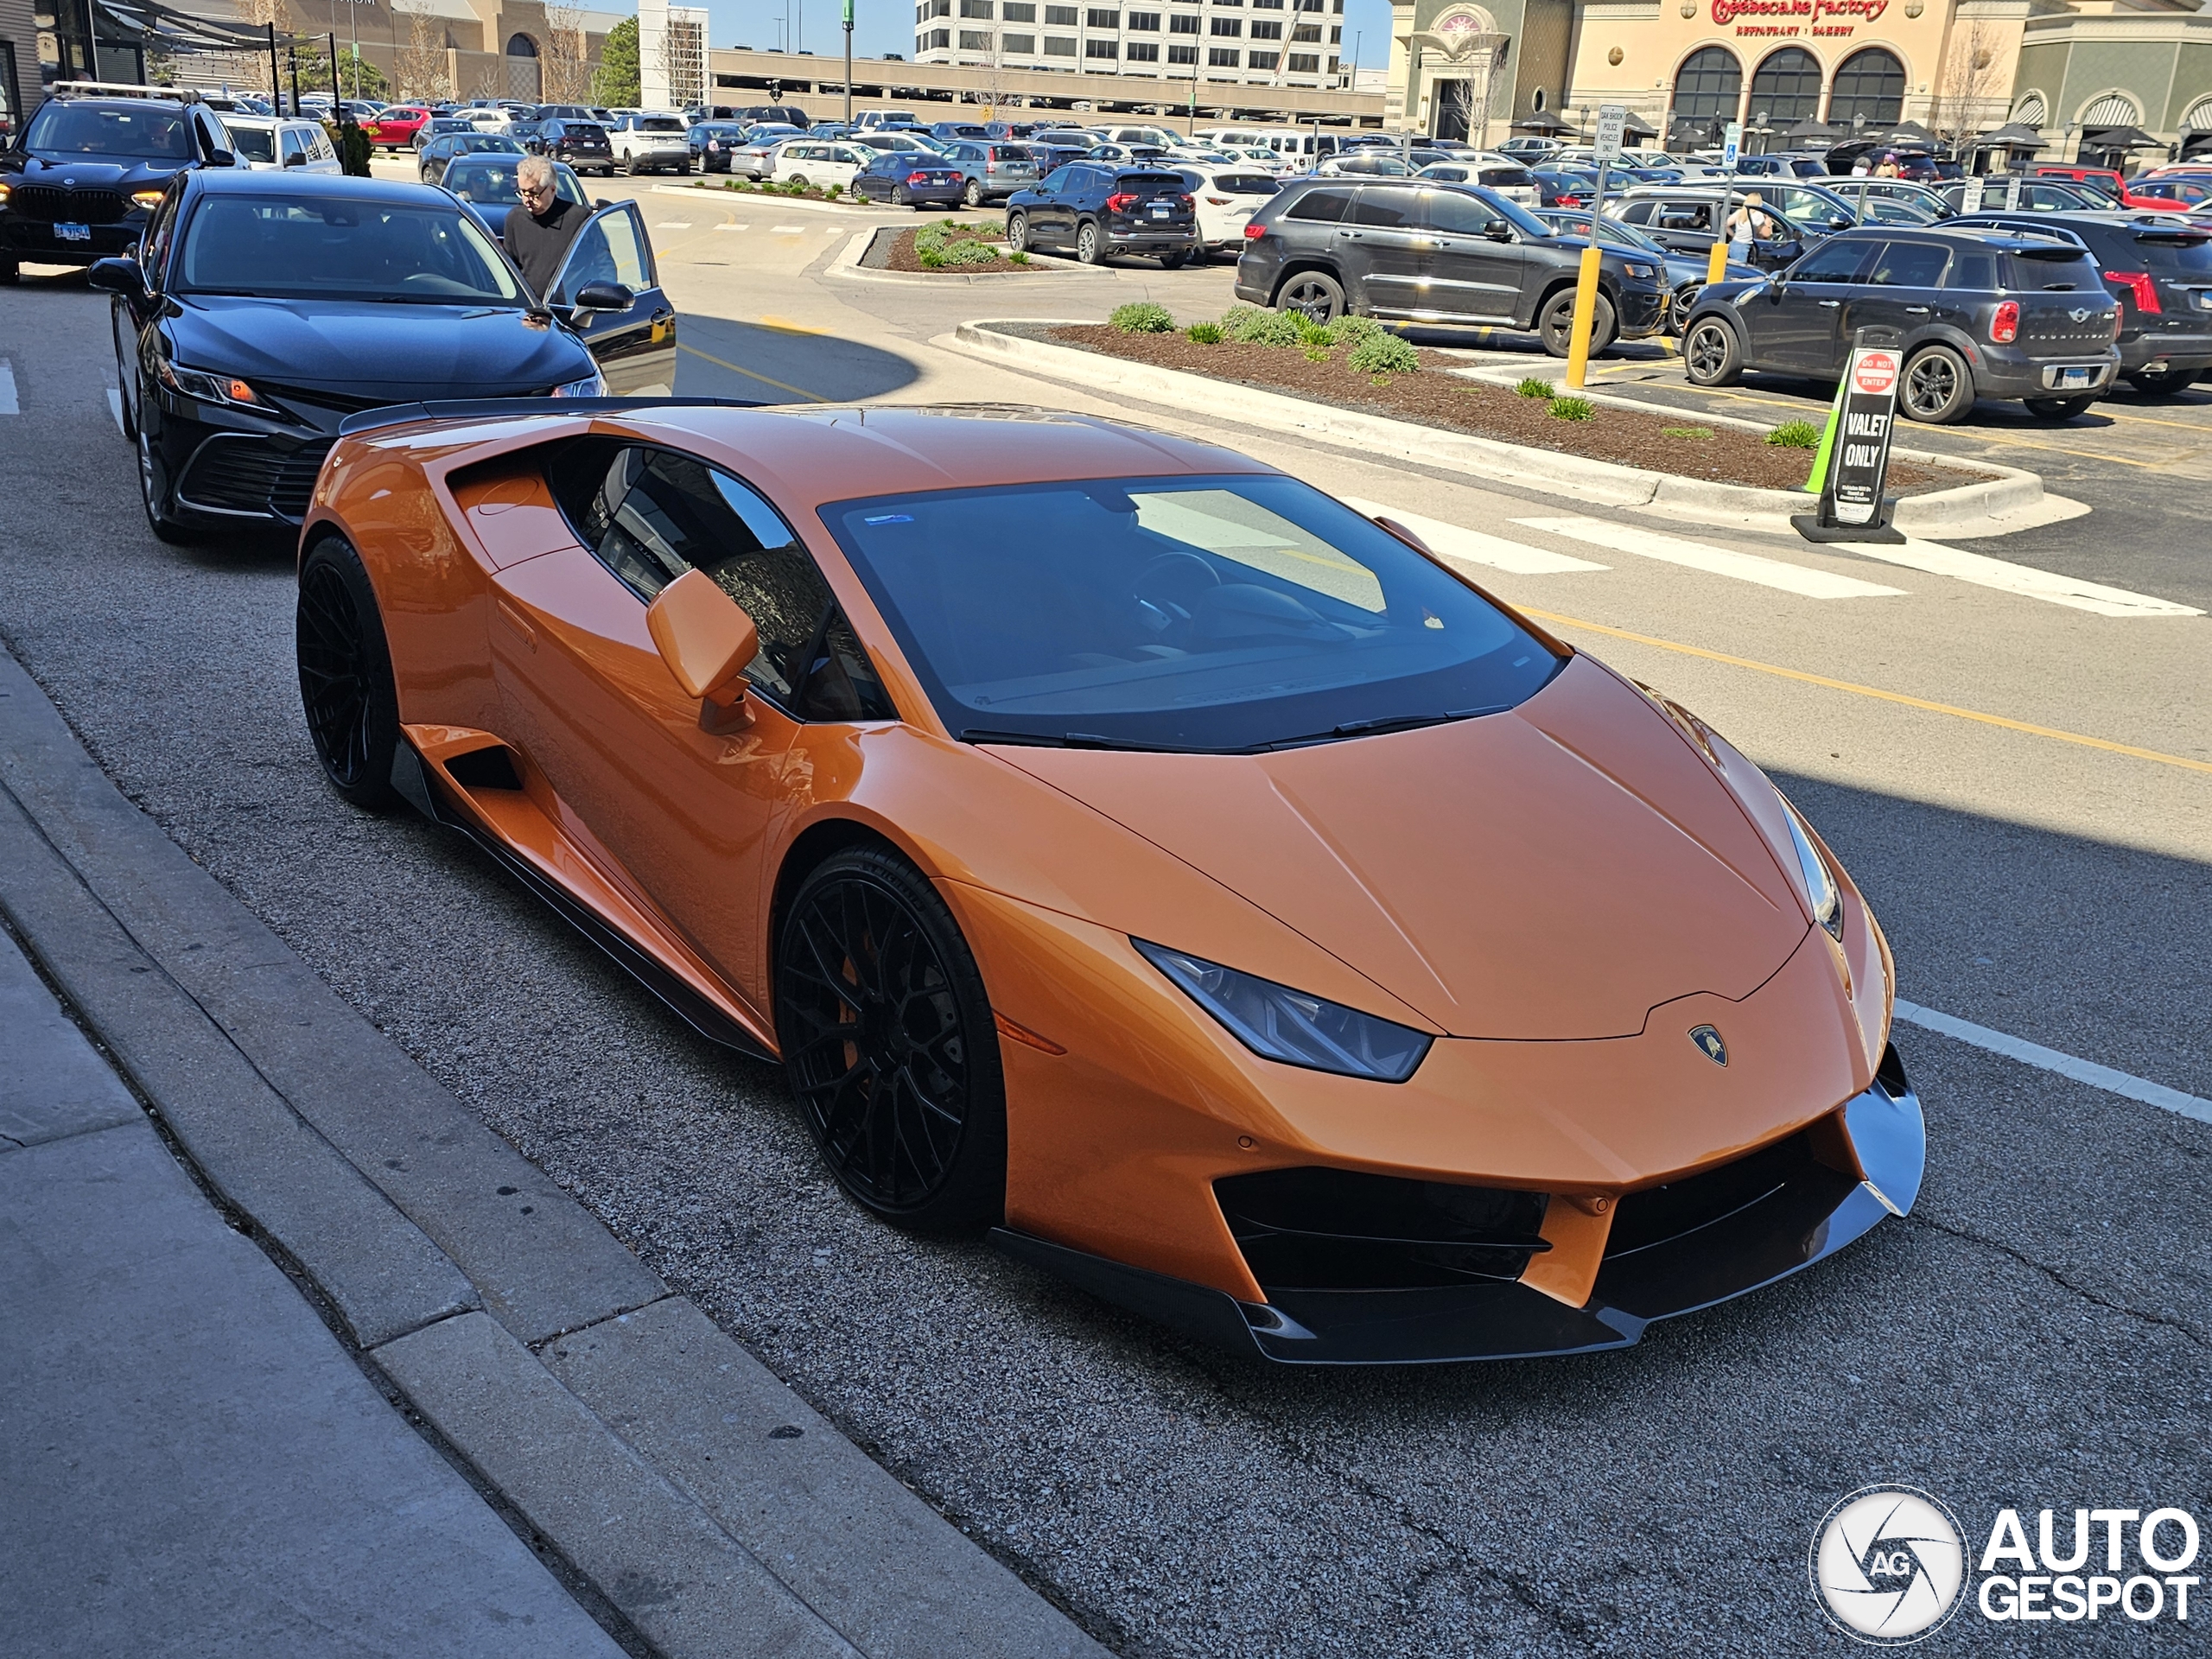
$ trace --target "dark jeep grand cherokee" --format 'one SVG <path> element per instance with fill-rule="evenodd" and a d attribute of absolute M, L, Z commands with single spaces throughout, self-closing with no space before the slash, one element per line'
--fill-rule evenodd
<path fill-rule="evenodd" d="M 170 176 L 189 167 L 232 164 L 229 135 L 205 104 L 148 96 L 79 96 L 58 88 L 58 95 L 40 105 L 16 143 L 0 154 L 0 285 L 17 281 L 20 262 L 83 265 L 136 249 L 152 208 L 159 205 Z"/>
<path fill-rule="evenodd" d="M 1568 352 L 1582 241 L 1561 236 L 1518 205 L 1482 188 L 1426 179 L 1366 181 L 1333 178 L 1290 183 L 1252 216 L 1235 280 L 1237 297 L 1328 321 L 1344 311 L 1425 323 L 1497 327 L 1537 333 L 1547 352 L 1563 358 Z M 1665 318 L 1668 287 L 1659 258 L 1601 245 L 1600 291 L 1590 349 L 1594 355 L 1616 338 L 1639 338 L 1657 331 Z"/>

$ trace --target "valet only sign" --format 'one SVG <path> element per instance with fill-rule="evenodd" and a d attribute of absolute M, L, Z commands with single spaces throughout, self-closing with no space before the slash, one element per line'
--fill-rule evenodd
<path fill-rule="evenodd" d="M 1792 522 L 1808 539 L 1890 541 L 1903 539 L 1885 524 L 1884 489 L 1902 370 L 1902 352 L 1889 346 L 1859 346 L 1852 353 L 1808 487 L 1818 487 L 1821 498 L 1819 513 L 1795 518 Z"/>

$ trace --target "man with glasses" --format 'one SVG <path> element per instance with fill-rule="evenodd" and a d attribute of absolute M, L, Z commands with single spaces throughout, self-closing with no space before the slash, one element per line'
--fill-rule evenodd
<path fill-rule="evenodd" d="M 508 210 L 503 231 L 505 246 L 535 293 L 543 299 L 557 275 L 569 248 L 591 213 L 583 203 L 563 200 L 557 195 L 553 163 L 543 156 L 524 156 L 516 171 L 519 205 Z"/>

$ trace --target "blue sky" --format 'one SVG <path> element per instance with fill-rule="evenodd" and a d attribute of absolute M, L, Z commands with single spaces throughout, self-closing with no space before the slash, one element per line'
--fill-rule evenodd
<path fill-rule="evenodd" d="M 840 0 L 711 0 L 709 36 L 712 46 L 725 47 L 743 44 L 763 49 L 786 44 L 786 18 L 798 26 L 798 43 L 822 57 L 839 54 L 842 51 Z M 855 52 L 859 55 L 878 55 L 886 51 L 912 54 L 913 6 L 911 0 L 855 0 Z M 1389 9 L 1387 0 L 1346 0 L 1343 56 L 1350 60 L 1357 36 L 1361 64 L 1377 67 L 1387 61 Z"/>

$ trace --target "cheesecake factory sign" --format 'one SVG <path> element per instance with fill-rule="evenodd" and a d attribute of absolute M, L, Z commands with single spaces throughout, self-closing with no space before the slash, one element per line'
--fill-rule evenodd
<path fill-rule="evenodd" d="M 1717 26 L 1732 26 L 1736 36 L 1783 36 L 1849 37 L 1860 22 L 1871 23 L 1882 17 L 1889 0 L 1710 0 L 1712 19 Z"/>

